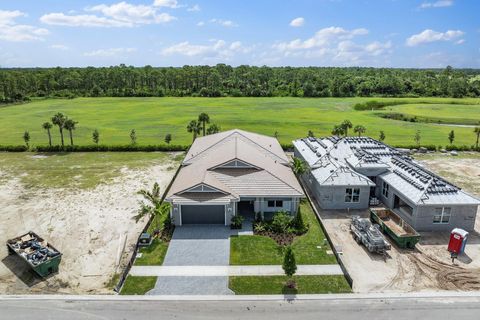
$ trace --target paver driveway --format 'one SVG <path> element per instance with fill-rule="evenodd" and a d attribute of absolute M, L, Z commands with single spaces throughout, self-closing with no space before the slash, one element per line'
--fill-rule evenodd
<path fill-rule="evenodd" d="M 163 265 L 168 266 L 229 266 L 230 244 L 230 236 L 238 233 L 228 227 L 217 225 L 187 225 L 189 226 L 176 227 L 165 258 Z M 233 294 L 228 288 L 228 277 L 223 276 L 207 277 L 177 276 L 171 277 L 162 276 L 157 278 L 156 286 L 148 294 L 159 295 L 204 295 Z"/>

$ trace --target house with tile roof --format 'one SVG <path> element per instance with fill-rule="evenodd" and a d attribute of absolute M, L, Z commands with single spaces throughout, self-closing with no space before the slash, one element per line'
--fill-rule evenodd
<path fill-rule="evenodd" d="M 239 214 L 252 218 L 257 213 L 267 218 L 277 211 L 286 211 L 292 214 L 296 214 L 300 200 L 304 195 L 302 188 L 289 166 L 289 160 L 277 140 L 275 138 L 236 129 L 202 137 L 197 138 L 189 149 L 178 173 L 166 197 L 166 201 L 172 204 L 171 217 L 175 225 L 196 224 L 220 224 L 229 225 L 233 216 Z"/>
<path fill-rule="evenodd" d="M 317 138 L 311 137 L 293 141 L 295 156 L 302 159 L 308 164 L 309 171 L 301 177 L 303 182 L 322 209 L 365 209 L 380 202 L 398 214 L 408 223 L 418 231 L 450 230 L 457 227 L 467 230 L 473 230 L 480 200 L 462 190 L 458 187 L 430 171 L 396 149 L 369 137 L 334 137 Z"/>

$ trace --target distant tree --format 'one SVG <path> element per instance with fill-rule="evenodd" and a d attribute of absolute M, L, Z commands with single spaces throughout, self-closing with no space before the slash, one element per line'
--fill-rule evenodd
<path fill-rule="evenodd" d="M 297 157 L 293 157 L 291 165 L 293 172 L 298 176 L 300 176 L 307 172 L 308 168 L 308 167 L 305 161 Z"/>
<path fill-rule="evenodd" d="M 52 142 L 50 129 L 52 128 L 52 124 L 50 122 L 46 122 L 42 124 L 42 128 L 47 131 L 49 141 L 49 145 L 50 147 L 52 146 Z"/>
<path fill-rule="evenodd" d="M 347 136 L 348 136 L 348 130 L 352 128 L 353 126 L 352 122 L 349 120 L 344 120 L 341 124 L 340 126 L 342 127 L 344 131 L 344 135 Z"/>
<path fill-rule="evenodd" d="M 131 143 L 132 145 L 136 145 L 137 139 L 136 131 L 135 129 L 131 129 L 130 136 Z"/>
<path fill-rule="evenodd" d="M 187 127 L 187 131 L 193 135 L 193 140 L 194 142 L 198 135 L 201 131 L 201 123 L 195 120 L 190 121 L 190 122 Z"/>
<path fill-rule="evenodd" d="M 169 133 L 168 132 L 165 136 L 164 140 L 167 144 L 171 144 L 170 143 L 172 139 L 172 135 Z"/>
<path fill-rule="evenodd" d="M 311 130 L 309 130 L 308 133 L 308 137 L 314 137 L 315 136 L 313 131 Z"/>
<path fill-rule="evenodd" d="M 202 124 L 203 136 L 207 135 L 206 134 L 206 123 L 209 123 L 210 121 L 209 115 L 205 113 L 201 113 L 198 118 L 198 121 Z"/>
<path fill-rule="evenodd" d="M 67 117 L 63 114 L 62 113 L 58 113 L 54 115 L 51 120 L 54 125 L 58 126 L 61 138 L 61 143 L 63 149 L 64 146 L 64 141 L 63 130 L 65 127 L 65 122 L 67 121 Z"/>
<path fill-rule="evenodd" d="M 287 246 L 285 252 L 282 267 L 285 273 L 288 277 L 292 277 L 296 272 L 297 268 L 295 257 L 292 248 L 289 246 Z"/>
<path fill-rule="evenodd" d="M 480 127 L 475 127 L 474 132 L 476 135 L 476 147 L 478 150 L 479 146 L 480 132 Z"/>
<path fill-rule="evenodd" d="M 355 125 L 354 132 L 358 134 L 358 138 L 359 137 L 365 133 L 366 132 L 366 128 L 365 127 L 361 125 L 357 125 L 356 127 Z"/>
<path fill-rule="evenodd" d="M 421 134 L 420 130 L 417 130 L 414 136 L 414 140 L 416 143 L 418 147 L 420 144 L 421 138 Z"/>
<path fill-rule="evenodd" d="M 206 134 L 208 135 L 215 134 L 219 132 L 220 132 L 221 128 L 216 124 L 211 124 L 208 128 Z"/>
<path fill-rule="evenodd" d="M 452 130 L 449 132 L 448 139 L 450 143 L 450 144 L 454 144 L 453 143 L 455 139 L 455 135 L 454 130 Z"/>
<path fill-rule="evenodd" d="M 27 149 L 29 149 L 30 136 L 29 131 L 25 131 L 23 135 L 23 139 L 26 145 Z"/>
<path fill-rule="evenodd" d="M 279 132 L 277 131 L 274 132 L 274 136 L 277 140 L 279 136 Z"/>
<path fill-rule="evenodd" d="M 99 131 L 96 129 L 95 129 L 92 134 L 92 139 L 95 144 L 98 145 L 100 137 Z"/>
<path fill-rule="evenodd" d="M 73 120 L 67 118 L 64 125 L 65 129 L 68 130 L 70 138 L 70 141 L 72 146 L 74 145 L 73 140 L 73 130 L 77 129 L 76 128 L 76 124 L 79 123 Z"/>
<path fill-rule="evenodd" d="M 344 128 L 340 125 L 335 125 L 333 129 L 332 130 L 332 135 L 338 136 L 342 136 L 346 133 L 345 132 Z"/>
<path fill-rule="evenodd" d="M 379 138 L 379 140 L 383 142 L 384 141 L 386 137 L 384 131 L 380 131 Z"/>

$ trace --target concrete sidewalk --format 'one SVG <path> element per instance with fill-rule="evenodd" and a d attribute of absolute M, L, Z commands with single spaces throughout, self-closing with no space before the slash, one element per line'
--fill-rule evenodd
<path fill-rule="evenodd" d="M 256 266 L 133 266 L 130 272 L 130 275 L 135 276 L 182 277 L 188 276 L 197 277 L 235 276 L 264 276 L 285 275 L 281 265 L 258 265 Z M 343 275 L 341 268 L 337 265 L 298 265 L 296 275 Z"/>

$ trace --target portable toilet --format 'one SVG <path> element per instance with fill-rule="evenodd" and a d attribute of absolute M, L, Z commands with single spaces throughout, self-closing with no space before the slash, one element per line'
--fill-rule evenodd
<path fill-rule="evenodd" d="M 468 232 L 464 230 L 459 228 L 456 228 L 451 231 L 449 244 L 448 245 L 448 251 L 452 253 L 458 254 L 458 255 L 463 253 L 464 252 L 468 236 Z"/>

